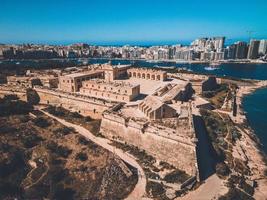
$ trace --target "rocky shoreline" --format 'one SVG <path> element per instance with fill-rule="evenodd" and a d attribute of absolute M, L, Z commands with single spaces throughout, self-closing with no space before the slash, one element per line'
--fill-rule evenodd
<path fill-rule="evenodd" d="M 257 90 L 262 88 L 267 87 L 267 81 L 258 81 L 255 86 L 250 86 L 240 87 L 237 93 L 237 102 L 238 110 L 237 117 L 234 118 L 234 120 L 237 124 L 241 126 L 241 130 L 243 138 L 237 145 L 241 148 L 247 159 L 247 164 L 251 170 L 252 174 L 250 178 L 254 181 L 256 181 L 258 186 L 255 190 L 254 199 L 266 199 L 267 193 L 267 180 L 266 173 L 267 169 L 266 162 L 266 155 L 262 148 L 262 144 L 254 130 L 250 126 L 247 121 L 247 117 L 244 111 L 243 104 L 242 104 L 244 96 L 251 94 Z"/>

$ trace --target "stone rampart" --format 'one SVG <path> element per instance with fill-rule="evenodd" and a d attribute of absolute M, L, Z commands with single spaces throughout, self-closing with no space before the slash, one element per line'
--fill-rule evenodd
<path fill-rule="evenodd" d="M 106 110 L 114 104 L 112 103 L 101 100 L 93 98 L 89 98 L 81 95 L 76 94 L 72 94 L 64 92 L 49 90 L 51 89 L 39 88 L 33 88 L 36 90 L 40 97 L 40 103 L 42 104 L 46 104 L 65 107 L 64 108 L 78 112 L 83 115 L 91 115 L 92 113 L 97 114 L 102 114 L 102 112 Z"/>
<path fill-rule="evenodd" d="M 196 153 L 196 146 L 191 138 L 184 138 L 179 136 L 175 134 L 175 130 L 166 128 L 159 127 L 152 125 L 145 121 L 136 121 L 132 119 L 128 119 L 119 114 L 112 112 L 104 112 L 103 115 L 101 125 L 101 133 L 107 137 L 113 139 L 117 139 L 139 147 L 141 149 L 143 149 L 153 156 L 159 160 L 165 161 L 173 165 L 182 170 L 186 171 L 189 175 L 198 177 L 198 171 Z"/>

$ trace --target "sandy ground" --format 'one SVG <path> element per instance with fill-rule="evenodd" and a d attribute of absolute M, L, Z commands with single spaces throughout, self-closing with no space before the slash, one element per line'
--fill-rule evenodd
<path fill-rule="evenodd" d="M 176 198 L 176 200 L 207 200 L 218 199 L 218 197 L 226 193 L 228 190 L 226 186 L 224 186 L 224 181 L 221 179 L 215 174 L 211 176 L 202 184 L 195 190 L 182 197 Z"/>

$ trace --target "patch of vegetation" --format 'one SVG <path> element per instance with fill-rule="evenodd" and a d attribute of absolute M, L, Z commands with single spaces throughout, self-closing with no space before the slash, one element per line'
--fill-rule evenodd
<path fill-rule="evenodd" d="M 178 169 L 175 170 L 165 176 L 163 180 L 167 181 L 165 182 L 174 183 L 182 183 L 189 179 L 191 177 L 183 171 Z"/>
<path fill-rule="evenodd" d="M 72 152 L 73 151 L 68 148 L 64 146 L 59 145 L 54 142 L 51 142 L 47 144 L 47 148 L 51 151 L 64 158 L 68 158 L 68 157 Z"/>
<path fill-rule="evenodd" d="M 254 200 L 254 198 L 241 191 L 240 189 L 234 188 L 229 188 L 229 189 L 228 193 L 220 197 L 219 196 L 219 200 Z"/>
<path fill-rule="evenodd" d="M 41 128 L 46 128 L 52 124 L 45 118 L 41 117 L 36 117 L 38 118 L 33 119 L 33 123 L 37 126 Z"/>
<path fill-rule="evenodd" d="M 146 191 L 154 197 L 159 197 L 166 192 L 162 184 L 150 181 L 147 183 L 146 190 Z"/>
<path fill-rule="evenodd" d="M 202 95 L 203 95 L 203 97 L 207 98 L 215 107 L 220 108 L 221 108 L 227 95 L 230 90 L 229 89 L 229 85 L 227 84 L 221 84 L 217 90 L 213 91 L 204 92 Z"/>
<path fill-rule="evenodd" d="M 124 143 L 125 144 L 115 141 L 111 144 L 123 150 L 128 152 L 133 155 L 145 166 L 149 166 L 151 167 L 156 161 L 156 160 L 153 156 L 149 155 L 144 151 L 146 150 L 141 150 L 137 147 L 133 145 L 131 145 Z"/>
<path fill-rule="evenodd" d="M 227 133 L 227 126 L 223 121 L 218 114 L 207 110 L 201 109 L 200 112 L 202 116 L 206 126 L 208 134 L 212 144 L 214 151 L 213 153 L 215 157 L 218 162 L 222 162 L 224 161 L 226 156 L 224 151 L 228 149 L 228 147 L 226 141 L 223 139 L 226 137 Z"/>
<path fill-rule="evenodd" d="M 85 161 L 89 158 L 88 157 L 86 153 L 80 152 L 78 153 L 77 153 L 75 158 L 77 159 L 75 160 Z"/>
<path fill-rule="evenodd" d="M 30 134 L 32 135 L 28 135 L 22 138 L 22 142 L 25 148 L 31 148 L 39 144 L 41 140 L 42 141 L 43 139 L 41 137 L 35 134 Z"/>
<path fill-rule="evenodd" d="M 19 100 L 17 96 L 15 95 L 7 95 L 3 97 L 5 98 L 0 98 L 0 116 L 18 115 L 20 115 L 27 114 L 33 110 L 33 107 L 29 103 Z"/>
<path fill-rule="evenodd" d="M 95 120 L 90 117 L 85 117 L 80 114 L 77 112 L 72 112 L 68 110 L 61 107 L 49 106 L 44 110 L 46 111 L 53 115 L 64 119 L 65 120 L 78 125 L 82 125 L 83 127 L 87 129 L 93 134 L 98 137 L 105 137 L 99 132 L 100 128 L 101 120 Z"/>
<path fill-rule="evenodd" d="M 89 143 L 89 142 L 85 137 L 81 136 L 79 136 L 78 139 L 78 143 L 82 145 L 88 145 Z"/>
<path fill-rule="evenodd" d="M 53 133 L 58 137 L 62 137 L 76 131 L 73 129 L 75 128 L 69 127 L 63 126 L 65 127 L 56 128 L 58 129 L 53 130 Z"/>
<path fill-rule="evenodd" d="M 35 90 L 31 88 L 27 88 L 26 93 L 27 98 L 27 102 L 31 105 L 35 105 L 39 104 L 40 100 L 40 96 L 38 94 Z"/>
<path fill-rule="evenodd" d="M 219 177 L 223 178 L 221 177 L 225 177 L 229 175 L 230 171 L 229 167 L 223 162 L 219 163 L 217 163 L 216 166 L 216 173 Z"/>

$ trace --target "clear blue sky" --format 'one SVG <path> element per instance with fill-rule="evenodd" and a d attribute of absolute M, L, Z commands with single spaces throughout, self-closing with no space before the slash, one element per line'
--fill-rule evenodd
<path fill-rule="evenodd" d="M 42 43 L 58 43 L 87 42 L 95 44 L 112 44 L 135 43 L 139 44 L 160 43 L 171 43 L 181 41 L 190 41 L 197 37 L 225 35 L 229 39 L 241 39 L 248 38 L 248 30 L 256 31 L 252 34 L 256 38 L 267 38 L 267 0 L 226 0 L 222 1 L 216 0 L 0 0 L 0 43 L 21 43 L 25 42 Z"/>

